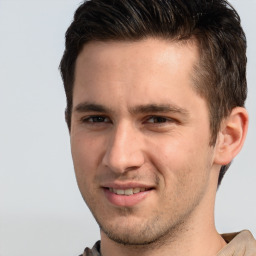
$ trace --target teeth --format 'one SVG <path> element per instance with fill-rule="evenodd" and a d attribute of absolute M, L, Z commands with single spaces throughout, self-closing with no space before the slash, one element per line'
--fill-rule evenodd
<path fill-rule="evenodd" d="M 117 189 L 116 191 L 113 189 L 115 193 L 119 194 L 117 195 L 121 195 L 125 194 L 125 191 L 123 190 Z"/>
<path fill-rule="evenodd" d="M 133 191 L 134 194 L 137 193 L 141 192 L 143 190 L 139 188 L 134 188 Z"/>
<path fill-rule="evenodd" d="M 116 194 L 121 195 L 128 195 L 126 196 L 132 195 L 137 193 L 146 191 L 146 189 L 144 188 L 131 188 L 123 190 L 121 189 L 109 188 L 109 192 L 110 191 Z"/>
<path fill-rule="evenodd" d="M 123 192 L 125 192 L 125 195 L 132 195 L 133 193 L 133 189 L 131 188 L 132 189 L 127 189 Z"/>

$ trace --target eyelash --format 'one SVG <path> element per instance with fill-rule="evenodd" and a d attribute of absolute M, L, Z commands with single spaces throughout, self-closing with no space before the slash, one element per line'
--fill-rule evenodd
<path fill-rule="evenodd" d="M 100 123 L 111 123 L 110 119 L 108 117 L 99 115 L 92 115 L 94 116 L 89 116 L 85 118 L 82 118 L 81 121 L 83 123 L 88 123 L 92 124 L 95 123 L 93 124 Z M 103 120 L 108 119 L 108 121 L 107 122 Z"/>
<path fill-rule="evenodd" d="M 151 116 L 145 120 L 149 123 L 156 124 L 162 124 L 172 122 L 176 121 L 175 120 L 171 118 L 160 116 Z M 157 122 L 149 122 L 150 118 L 151 119 L 157 120 Z"/>
<path fill-rule="evenodd" d="M 169 117 L 160 116 L 156 115 L 151 115 L 153 116 L 149 116 L 144 119 L 143 124 L 158 125 L 163 125 L 166 123 L 171 123 L 178 122 L 174 119 Z M 81 120 L 82 123 L 87 123 L 92 125 L 101 124 L 112 123 L 112 122 L 108 117 L 100 115 L 93 115 L 85 118 L 83 117 Z M 152 120 L 154 121 L 149 121 Z"/>

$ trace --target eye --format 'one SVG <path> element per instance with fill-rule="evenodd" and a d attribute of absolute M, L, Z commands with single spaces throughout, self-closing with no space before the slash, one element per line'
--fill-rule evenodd
<path fill-rule="evenodd" d="M 150 123 L 162 123 L 171 122 L 175 121 L 173 119 L 160 116 L 151 116 L 148 120 L 147 118 L 147 122 Z"/>
<path fill-rule="evenodd" d="M 90 117 L 82 118 L 82 122 L 85 123 L 93 123 L 91 124 L 96 123 L 110 123 L 110 119 L 108 117 L 102 116 L 88 116 Z"/>

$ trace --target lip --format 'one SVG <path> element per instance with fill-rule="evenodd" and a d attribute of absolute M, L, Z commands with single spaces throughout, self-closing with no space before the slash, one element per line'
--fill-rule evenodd
<path fill-rule="evenodd" d="M 140 203 L 149 196 L 152 192 L 154 188 L 154 186 L 150 186 L 148 185 L 135 182 L 128 182 L 122 183 L 118 182 L 120 183 L 112 183 L 104 184 L 104 186 L 102 186 L 106 199 L 113 205 L 119 207 L 131 207 L 135 206 Z M 118 195 L 110 191 L 109 188 L 125 190 L 131 188 L 145 188 L 146 190 L 132 195 L 126 196 L 128 195 Z"/>
<path fill-rule="evenodd" d="M 123 189 L 136 188 L 140 188 L 151 189 L 155 187 L 154 185 L 145 184 L 138 182 L 130 181 L 132 182 L 110 182 L 102 184 L 101 187 L 106 188 Z"/>

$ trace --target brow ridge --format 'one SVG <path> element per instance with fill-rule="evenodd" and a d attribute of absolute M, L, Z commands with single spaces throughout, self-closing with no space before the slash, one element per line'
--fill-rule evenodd
<path fill-rule="evenodd" d="M 144 114 L 151 113 L 167 113 L 171 112 L 174 113 L 178 113 L 186 115 L 188 115 L 188 111 L 187 110 L 171 104 L 149 104 L 145 105 L 141 105 L 131 108 L 129 111 L 134 114 L 141 113 L 146 113 Z"/>
<path fill-rule="evenodd" d="M 139 114 L 160 113 L 176 113 L 188 116 L 188 111 L 173 104 L 147 104 L 143 105 L 139 105 L 134 107 L 130 107 L 128 111 L 132 114 Z M 89 111 L 96 112 L 107 113 L 111 113 L 115 112 L 112 109 L 100 104 L 89 102 L 82 102 L 75 106 L 73 111 L 80 112 L 91 112 Z"/>

